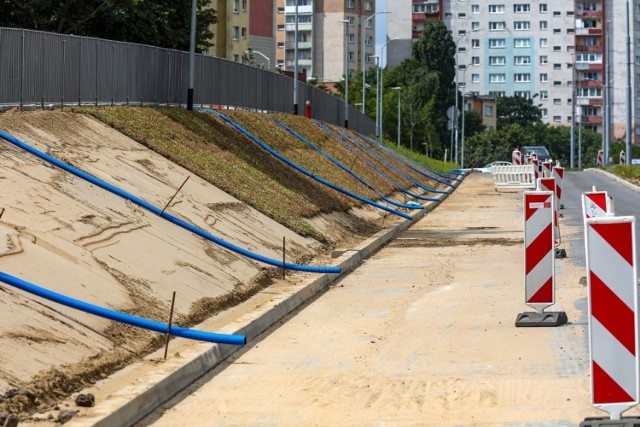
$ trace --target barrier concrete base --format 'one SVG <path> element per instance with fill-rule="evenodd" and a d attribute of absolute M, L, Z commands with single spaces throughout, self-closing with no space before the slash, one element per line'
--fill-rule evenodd
<path fill-rule="evenodd" d="M 557 327 L 566 324 L 568 320 L 566 313 L 563 311 L 559 312 L 545 312 L 541 313 L 535 312 L 526 312 L 518 314 L 515 323 L 515 327 Z"/>
<path fill-rule="evenodd" d="M 558 259 L 566 258 L 567 256 L 566 250 L 565 249 L 557 248 L 555 250 L 555 258 Z"/>
<path fill-rule="evenodd" d="M 636 417 L 624 417 L 620 420 L 612 420 L 608 418 L 602 417 L 587 417 L 584 421 L 580 423 L 580 427 L 640 427 L 640 418 Z"/>

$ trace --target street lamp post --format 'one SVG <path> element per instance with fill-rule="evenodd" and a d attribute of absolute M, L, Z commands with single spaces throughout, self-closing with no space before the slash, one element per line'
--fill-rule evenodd
<path fill-rule="evenodd" d="M 400 144 L 401 134 L 401 104 L 400 99 L 401 91 L 402 87 L 393 87 L 392 89 L 396 91 L 397 91 L 397 111 L 398 109 L 397 116 L 398 114 L 397 121 L 397 147 L 399 148 Z"/>
<path fill-rule="evenodd" d="M 254 53 L 259 55 L 263 57 L 267 62 L 267 71 L 270 71 L 271 67 L 270 66 L 270 60 L 266 55 L 259 51 L 253 50 L 248 50 L 244 52 L 247 53 Z"/>
<path fill-rule="evenodd" d="M 374 19 L 375 16 L 379 14 L 387 14 L 392 13 L 387 11 L 379 11 L 381 12 L 376 12 L 367 18 L 362 22 L 361 35 L 361 47 L 362 51 L 361 55 L 362 59 L 362 78 L 363 82 L 362 87 L 362 104 L 361 111 L 364 115 L 366 111 L 365 100 L 366 102 L 366 89 L 365 84 L 366 80 L 365 51 L 365 30 L 366 24 L 369 20 Z"/>
<path fill-rule="evenodd" d="M 372 58 L 374 58 L 376 67 L 376 95 L 375 118 L 375 136 L 378 137 L 379 135 L 378 131 L 379 129 L 379 113 L 378 115 L 379 108 L 378 103 L 379 105 L 379 87 L 380 89 L 379 80 L 379 59 L 380 59 L 378 55 L 373 55 Z"/>
<path fill-rule="evenodd" d="M 458 44 L 460 41 L 471 33 L 481 31 L 483 28 L 476 28 L 458 37 L 455 42 L 455 115 L 454 127 L 455 139 L 455 162 L 458 163 L 458 144 L 459 140 L 458 136 L 459 132 L 458 119 L 459 109 L 458 105 L 459 87 L 458 52 Z M 464 111 L 463 116 L 464 118 Z"/>
<path fill-rule="evenodd" d="M 576 101 L 575 78 L 575 56 L 572 51 L 572 82 L 571 86 L 572 90 L 572 110 L 570 130 L 570 167 L 573 169 L 575 165 L 574 158 L 575 160 L 575 133 L 576 111 Z"/>
<path fill-rule="evenodd" d="M 345 129 L 348 129 L 348 106 L 349 108 L 348 99 L 349 85 L 348 62 L 348 32 L 349 20 L 340 20 L 339 22 L 344 23 L 344 45 L 345 43 L 344 52 L 344 62 L 345 84 L 344 109 L 345 109 L 344 121 L 344 125 Z"/>
<path fill-rule="evenodd" d="M 188 91 L 187 102 L 187 110 L 193 110 L 194 92 L 195 68 L 195 59 L 196 37 L 196 28 L 197 6 L 197 0 L 192 0 L 190 36 L 189 61 Z"/>
<path fill-rule="evenodd" d="M 380 51 L 380 92 L 379 115 L 380 119 L 379 120 L 379 127 L 380 141 L 383 137 L 383 108 L 384 104 L 383 91 L 384 90 L 383 83 L 384 74 L 382 64 L 386 65 L 383 54 L 387 51 L 385 50 L 389 43 L 393 41 L 398 40 L 398 38 L 388 40 L 381 48 Z"/>
<path fill-rule="evenodd" d="M 293 93 L 293 114 L 298 116 L 298 29 L 299 22 L 298 24 L 299 17 L 298 0 L 295 0 L 294 27 L 294 70 Z"/>

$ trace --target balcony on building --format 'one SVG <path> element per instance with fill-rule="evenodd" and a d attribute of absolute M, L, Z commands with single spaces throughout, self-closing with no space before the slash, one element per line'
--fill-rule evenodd
<path fill-rule="evenodd" d="M 311 66 L 312 64 L 312 59 L 308 58 L 304 59 L 298 59 L 298 66 Z M 293 68 L 295 65 L 293 59 L 286 61 L 286 67 L 289 68 Z"/>
<path fill-rule="evenodd" d="M 313 27 L 313 23 L 298 23 L 298 32 L 303 31 L 311 31 Z M 285 25 L 285 30 L 288 32 L 294 32 L 295 30 L 295 23 L 288 23 L 286 24 Z"/>
<path fill-rule="evenodd" d="M 578 52 L 603 52 L 603 46 L 582 45 L 579 44 L 575 46 L 575 51 Z"/>
<path fill-rule="evenodd" d="M 591 124 L 602 124 L 603 122 L 603 117 L 600 115 L 582 115 L 576 117 L 578 122 L 582 123 Z"/>
<path fill-rule="evenodd" d="M 581 97 L 577 97 L 576 100 L 576 105 L 585 106 L 602 106 L 604 105 L 603 98 L 593 98 Z"/>
<path fill-rule="evenodd" d="M 298 5 L 298 14 L 309 14 L 313 13 L 313 2 L 310 0 L 299 0 Z M 287 0 L 285 7 L 285 14 L 295 14 L 295 10 L 296 8 L 294 0 Z"/>

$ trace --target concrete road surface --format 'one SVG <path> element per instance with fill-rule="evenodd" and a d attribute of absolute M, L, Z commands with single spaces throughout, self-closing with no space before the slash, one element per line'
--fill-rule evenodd
<path fill-rule="evenodd" d="M 157 426 L 200 425 L 223 426 L 407 426 L 566 426 L 579 424 L 585 417 L 605 415 L 591 406 L 586 316 L 586 287 L 579 283 L 585 268 L 571 259 L 584 259 L 584 254 L 572 253 L 581 246 L 582 232 L 579 222 L 561 221 L 562 236 L 569 258 L 556 261 L 556 304 L 551 310 L 564 310 L 570 322 L 559 328 L 516 328 L 514 322 L 518 313 L 532 310 L 524 305 L 522 193 L 495 191 L 489 174 L 472 174 L 448 200 L 322 295 L 278 325 L 231 360 L 141 424 Z"/>

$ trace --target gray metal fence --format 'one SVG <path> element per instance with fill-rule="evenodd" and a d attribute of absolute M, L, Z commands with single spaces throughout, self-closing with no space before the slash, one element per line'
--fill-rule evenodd
<path fill-rule="evenodd" d="M 38 106 L 42 107 L 86 104 L 103 105 L 185 105 L 187 101 L 188 53 L 149 46 L 93 38 L 0 27 L 0 106 Z M 293 80 L 283 75 L 219 58 L 196 55 L 194 103 L 200 105 L 216 105 L 272 112 L 293 112 Z M 336 125 L 344 125 L 344 101 L 317 88 L 301 83 L 298 87 L 298 105 L 303 113 L 306 100 L 312 104 L 312 117 Z M 374 134 L 376 124 L 357 109 L 349 105 L 349 127 L 365 134 Z"/>

